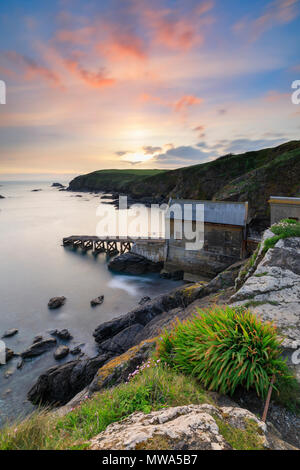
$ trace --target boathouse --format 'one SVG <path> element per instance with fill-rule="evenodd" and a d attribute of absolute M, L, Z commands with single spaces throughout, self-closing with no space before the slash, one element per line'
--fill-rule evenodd
<path fill-rule="evenodd" d="M 287 219 L 287 218 L 296 220 L 300 222 L 300 198 L 292 197 L 287 197 L 271 196 L 269 202 L 270 206 L 271 220 L 271 225 L 278 222 L 283 219 Z"/>
<path fill-rule="evenodd" d="M 182 270 L 187 274 L 195 275 L 199 274 L 209 277 L 213 277 L 237 261 L 243 259 L 247 254 L 246 244 L 247 234 L 248 202 L 221 202 L 194 200 L 170 199 L 168 209 L 166 213 L 166 227 L 169 227 L 169 239 L 167 245 L 165 267 L 166 271 Z M 189 241 L 185 236 L 185 231 L 183 226 L 187 220 L 192 223 L 192 229 L 196 236 L 196 227 L 199 225 L 199 230 L 204 230 L 202 249 L 193 250 L 186 248 Z M 203 221 L 202 228 L 197 222 Z M 182 230 L 179 229 L 182 223 Z"/>

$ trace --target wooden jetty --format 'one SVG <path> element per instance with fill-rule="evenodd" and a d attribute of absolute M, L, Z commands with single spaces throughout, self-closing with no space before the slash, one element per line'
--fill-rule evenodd
<path fill-rule="evenodd" d="M 74 248 L 80 247 L 82 250 L 86 251 L 91 250 L 95 253 L 99 253 L 104 252 L 109 254 L 113 254 L 118 252 L 122 254 L 126 252 L 131 251 L 132 246 L 137 240 L 141 241 L 162 242 L 164 238 L 145 238 L 139 237 L 133 238 L 129 237 L 109 236 L 105 237 L 89 236 L 77 236 L 72 235 L 63 239 L 63 246 L 70 246 Z"/>

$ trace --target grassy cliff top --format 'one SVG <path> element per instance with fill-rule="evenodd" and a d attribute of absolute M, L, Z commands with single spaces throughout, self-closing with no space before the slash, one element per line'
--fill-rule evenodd
<path fill-rule="evenodd" d="M 262 221 L 262 229 L 269 225 L 269 214 L 268 201 L 270 196 L 300 196 L 300 141 L 291 141 L 274 148 L 270 148 L 238 154 L 230 154 L 209 162 L 172 170 L 103 170 L 80 176 L 71 181 L 69 189 L 78 191 L 89 190 L 120 192 L 124 192 L 134 197 L 149 197 L 166 200 L 170 197 L 177 198 L 228 201 L 249 201 L 250 218 Z"/>

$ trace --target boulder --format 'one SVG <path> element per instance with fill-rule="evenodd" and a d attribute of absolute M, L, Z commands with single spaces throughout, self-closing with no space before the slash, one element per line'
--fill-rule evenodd
<path fill-rule="evenodd" d="M 4 199 L 5 197 L 2 195 L 0 195 L 0 199 Z"/>
<path fill-rule="evenodd" d="M 59 366 L 54 366 L 41 375 L 28 393 L 28 399 L 34 403 L 38 404 L 59 405 L 64 405 L 72 398 L 89 384 L 93 379 L 98 369 L 109 359 L 110 355 L 102 355 L 94 358 L 83 360 L 75 360 Z"/>
<path fill-rule="evenodd" d="M 126 273 L 131 274 L 143 274 L 151 272 L 160 272 L 163 266 L 162 262 L 155 263 L 143 257 L 134 253 L 129 252 L 116 257 L 111 260 L 108 265 L 109 269 L 113 271 Z"/>
<path fill-rule="evenodd" d="M 54 297 L 49 300 L 48 305 L 49 309 L 56 309 L 60 307 L 65 304 L 66 298 L 63 296 L 59 297 Z"/>
<path fill-rule="evenodd" d="M 224 428 L 231 429 L 238 435 L 243 434 L 246 443 L 249 423 L 252 423 L 251 437 L 256 449 L 279 449 L 298 450 L 292 446 L 278 439 L 275 445 L 273 440 L 268 438 L 267 426 L 249 411 L 238 407 L 218 407 L 208 404 L 173 407 L 145 414 L 141 412 L 134 413 L 124 420 L 110 424 L 104 431 L 90 441 L 90 450 L 149 450 L 153 449 L 160 450 L 231 450 L 236 449 L 226 440 L 226 436 L 231 434 L 223 431 Z"/>
<path fill-rule="evenodd" d="M 51 187 L 64 188 L 66 187 L 62 184 L 57 182 L 53 182 L 55 183 L 52 183 Z"/>
<path fill-rule="evenodd" d="M 69 354 L 69 348 L 67 346 L 63 345 L 61 345 L 55 350 L 54 354 L 54 358 L 57 360 L 61 359 L 65 357 Z"/>
<path fill-rule="evenodd" d="M 14 329 L 12 329 L 5 331 L 5 332 L 2 337 L 5 338 L 11 337 L 18 333 L 18 329 L 12 328 Z"/>
<path fill-rule="evenodd" d="M 24 358 L 30 358 L 41 355 L 42 354 L 48 351 L 53 348 L 56 344 L 57 342 L 55 338 L 47 338 L 32 344 L 28 349 L 21 353 L 21 357 Z"/>
<path fill-rule="evenodd" d="M 90 304 L 92 305 L 90 306 L 94 306 L 101 305 L 103 303 L 104 299 L 104 295 L 102 295 L 96 298 L 91 300 Z"/>

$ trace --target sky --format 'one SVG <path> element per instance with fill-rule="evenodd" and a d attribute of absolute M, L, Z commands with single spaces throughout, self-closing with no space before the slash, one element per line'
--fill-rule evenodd
<path fill-rule="evenodd" d="M 271 147 L 292 139 L 300 139 L 300 105 L 292 104 L 292 81 L 300 79 L 300 0 L 294 0 L 78 0 L 53 0 L 47 3 L 36 0 L 0 0 L 0 78 L 6 85 L 6 104 L 0 104 L 0 178 L 8 175 L 77 174 L 108 168 L 175 168 L 206 162 L 225 154 Z"/>

